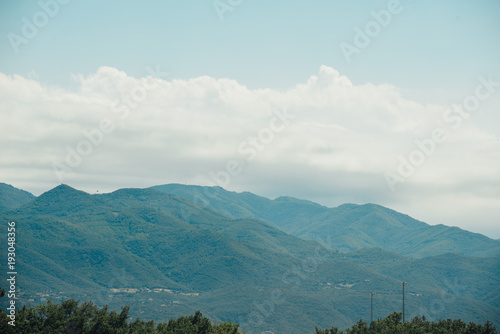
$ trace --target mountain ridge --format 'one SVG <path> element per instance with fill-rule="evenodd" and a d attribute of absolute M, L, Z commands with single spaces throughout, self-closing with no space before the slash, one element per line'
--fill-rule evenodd
<path fill-rule="evenodd" d="M 500 257 L 500 242 L 481 234 L 443 225 L 430 225 L 404 214 L 377 204 L 369 203 L 360 205 L 347 203 L 334 208 L 328 208 L 313 202 L 287 197 L 279 197 L 273 200 L 255 195 L 249 198 L 247 193 L 229 192 L 220 187 L 205 187 L 176 184 L 150 187 L 153 189 L 174 194 L 191 200 L 195 199 L 203 205 L 232 218 L 246 218 L 262 220 L 288 233 L 304 239 L 313 240 L 325 243 L 325 238 L 329 238 L 329 246 L 347 252 L 368 247 L 380 247 L 404 255 L 419 258 L 450 252 L 457 252 L 465 255 L 495 257 Z"/>
<path fill-rule="evenodd" d="M 3 183 L 0 182 L 0 212 L 20 207 L 30 202 L 36 198 L 33 194 L 24 190 L 15 187 L 9 184 Z"/>
<path fill-rule="evenodd" d="M 274 199 L 270 199 L 247 192 L 240 193 L 226 190 L 220 187 L 208 187 L 179 184 L 166 184 L 143 189 L 158 191 L 191 201 L 204 208 L 233 219 L 248 219 L 259 220 L 276 227 L 285 232 L 306 240 L 314 240 L 345 252 L 364 248 L 379 247 L 404 255 L 418 258 L 452 252 L 473 256 L 500 257 L 500 240 L 496 240 L 478 233 L 467 231 L 457 227 L 440 224 L 436 225 L 429 225 L 407 215 L 374 203 L 359 204 L 345 203 L 333 208 L 329 208 L 314 202 L 287 196 L 281 196 Z M 84 205 L 72 209 L 85 211 L 88 206 L 97 205 L 95 196 L 63 184 L 59 185 L 37 197 L 25 191 L 6 184 L 0 183 L 0 211 L 7 211 L 27 205 L 36 210 L 35 206 L 43 205 L 56 211 L 57 202 L 63 197 L 86 198 Z M 9 199 L 11 193 L 22 194 L 22 199 L 13 201 Z M 114 191 L 124 194 L 128 191 L 139 191 L 132 188 Z M 185 208 L 181 215 L 189 215 Z M 10 201 L 8 206 L 1 204 Z M 388 239 L 387 234 L 395 236 Z"/>

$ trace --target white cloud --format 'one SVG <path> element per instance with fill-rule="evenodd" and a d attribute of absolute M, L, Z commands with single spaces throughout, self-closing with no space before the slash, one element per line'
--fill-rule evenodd
<path fill-rule="evenodd" d="M 38 194 L 59 184 L 51 163 L 66 164 L 67 149 L 89 149 L 82 142 L 88 140 L 83 131 L 91 132 L 96 143 L 102 140 L 95 134 L 104 118 L 115 128 L 103 134 L 102 143 L 92 144 L 90 153 L 64 177 L 63 182 L 87 191 L 109 191 L 122 187 L 142 187 L 172 182 L 215 184 L 209 172 L 227 171 L 227 162 L 235 159 L 244 170 L 229 179 L 228 189 L 249 190 L 264 195 L 291 195 L 320 201 L 325 204 L 336 205 L 344 201 L 380 203 L 433 223 L 451 223 L 500 237 L 500 228 L 493 226 L 495 215 L 500 217 L 500 197 L 497 190 L 486 185 L 500 183 L 500 144 L 494 135 L 475 125 L 473 115 L 454 130 L 442 118 L 451 106 L 422 104 L 405 99 L 396 87 L 389 85 L 356 85 L 333 68 L 322 66 L 318 74 L 310 77 L 306 82 L 284 92 L 269 89 L 251 90 L 235 81 L 204 76 L 187 80 L 146 78 L 134 78 L 114 68 L 103 67 L 87 77 L 75 75 L 80 88 L 76 91 L 44 86 L 33 79 L 0 74 L 0 140 L 2 180 Z M 396 184 L 396 192 L 391 192 L 385 181 L 384 172 L 398 169 L 398 156 L 408 157 L 417 148 L 415 141 L 430 138 L 437 127 L 446 129 L 448 141 L 436 145 L 435 152 L 403 183 Z M 284 109 L 296 117 L 283 123 L 273 111 Z M 467 224 L 474 216 L 475 226 Z"/>

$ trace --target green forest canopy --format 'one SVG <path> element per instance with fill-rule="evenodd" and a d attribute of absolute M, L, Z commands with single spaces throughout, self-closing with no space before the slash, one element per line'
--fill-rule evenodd
<path fill-rule="evenodd" d="M 56 304 L 50 301 L 35 307 L 22 307 L 15 316 L 15 326 L 10 325 L 11 319 L 4 310 L 0 310 L 0 333 L 53 334 L 154 334 L 233 334 L 244 333 L 239 331 L 239 325 L 228 322 L 214 324 L 199 311 L 190 316 L 182 316 L 177 319 L 171 319 L 166 323 L 155 325 L 154 321 L 129 320 L 129 306 L 123 306 L 121 312 L 109 311 L 107 305 L 100 308 L 91 302 L 80 303 L 70 298 L 60 304 Z M 402 323 L 402 314 L 396 312 L 383 319 L 377 319 L 369 325 L 364 321 L 360 320 L 350 328 L 342 331 L 335 327 L 328 329 L 315 329 L 316 334 L 411 334 L 435 333 L 440 334 L 497 334 L 496 328 L 489 322 L 483 325 L 472 323 L 466 323 L 461 320 L 440 320 L 436 322 L 429 322 L 424 318 L 416 317 L 408 322 Z"/>

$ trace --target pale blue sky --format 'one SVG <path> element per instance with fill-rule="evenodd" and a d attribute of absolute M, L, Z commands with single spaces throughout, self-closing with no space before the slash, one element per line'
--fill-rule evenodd
<path fill-rule="evenodd" d="M 26 75 L 33 70 L 38 74 L 40 81 L 64 86 L 69 83 L 71 73 L 90 74 L 103 65 L 115 67 L 134 76 L 144 76 L 144 67 L 158 64 L 167 69 L 173 78 L 191 78 L 206 74 L 217 78 L 229 77 L 251 88 L 272 88 L 285 89 L 305 80 L 322 65 L 332 66 L 355 83 L 390 83 L 402 89 L 424 92 L 422 98 L 453 99 L 456 92 L 468 89 L 479 74 L 488 73 L 500 74 L 500 0 L 400 1 L 403 11 L 393 16 L 390 25 L 382 29 L 381 33 L 348 64 L 340 50 L 340 42 L 353 42 L 355 25 L 362 28 L 373 19 L 369 12 L 387 8 L 389 1 L 244 1 L 231 12 L 225 12 L 224 21 L 219 19 L 211 1 L 84 1 L 74 0 L 60 6 L 59 12 L 25 45 L 20 45 L 17 55 L 13 50 L 6 35 L 10 32 L 21 34 L 22 17 L 30 18 L 41 9 L 36 1 L 2 1 L 0 8 L 0 28 L 2 37 L 0 45 L 0 72 Z"/>

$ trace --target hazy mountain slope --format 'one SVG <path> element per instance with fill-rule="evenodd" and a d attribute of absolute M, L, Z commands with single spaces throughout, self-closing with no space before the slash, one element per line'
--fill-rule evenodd
<path fill-rule="evenodd" d="M 346 261 L 358 263 L 375 271 L 383 273 L 400 281 L 408 281 L 406 290 L 410 297 L 421 299 L 419 306 L 410 310 L 410 315 L 426 314 L 426 316 L 435 319 L 450 317 L 450 313 L 459 318 L 456 308 L 457 303 L 470 307 L 474 305 L 484 310 L 488 318 L 500 321 L 500 290 L 498 289 L 500 273 L 500 258 L 479 258 L 450 253 L 419 259 L 411 259 L 380 249 L 363 249 L 346 254 Z M 437 293 L 433 297 L 428 293 L 434 289 Z M 468 311 L 472 312 L 472 308 Z"/>
<path fill-rule="evenodd" d="M 160 282 L 164 285 L 176 287 L 172 280 L 180 281 L 193 289 L 211 289 L 221 286 L 226 286 L 238 278 L 253 277 L 265 280 L 265 276 L 258 268 L 272 268 L 271 261 L 284 263 L 291 258 L 269 249 L 262 255 L 262 247 L 257 247 L 230 239 L 215 231 L 196 228 L 211 219 L 214 225 L 224 225 L 229 222 L 225 217 L 217 216 L 224 221 L 216 223 L 215 217 L 198 214 L 193 214 L 193 218 L 199 217 L 207 220 L 193 226 L 164 211 L 153 209 L 146 206 L 131 205 L 131 202 L 144 202 L 151 203 L 141 190 L 123 190 L 116 197 L 116 201 L 107 202 L 96 196 L 92 196 L 67 186 L 61 185 L 42 195 L 36 200 L 25 207 L 16 211 L 6 212 L 7 216 L 18 221 L 19 237 L 30 239 L 30 249 L 38 249 L 40 254 L 65 267 L 82 277 L 89 277 L 89 269 L 109 266 L 117 268 L 126 268 L 132 276 L 145 280 L 145 275 L 149 276 L 147 281 Z M 176 198 L 155 191 L 165 207 L 177 210 Z M 90 275 L 97 284 L 104 284 L 111 279 L 109 272 L 99 271 Z M 129 198 L 131 192 L 137 196 L 138 200 L 134 201 Z M 300 244 L 307 245 L 308 243 L 294 237 Z M 74 262 L 84 261 L 84 265 L 75 266 Z M 276 232 L 288 238 L 283 232 Z"/>
<path fill-rule="evenodd" d="M 378 247 L 404 255 L 416 257 L 424 257 L 453 252 L 465 255 L 496 257 L 500 256 L 500 243 L 483 235 L 466 231 L 458 228 L 441 225 L 431 226 L 390 209 L 375 204 L 366 204 L 364 205 L 343 205 L 332 209 L 327 216 L 321 217 L 320 221 L 292 232 L 295 235 L 309 239 L 317 239 L 322 238 L 326 235 L 330 237 L 331 244 L 342 251 L 349 251 L 369 247 Z"/>
<path fill-rule="evenodd" d="M 500 306 L 500 290 L 494 285 L 498 283 L 498 276 L 500 272 L 500 258 L 480 258 L 451 253 L 420 259 L 412 259 L 401 256 L 397 256 L 393 253 L 380 249 L 364 249 L 346 254 L 346 260 L 361 264 L 378 272 L 382 272 L 390 276 L 400 280 L 410 277 L 419 281 L 425 281 L 427 287 L 433 287 L 442 288 L 444 284 L 449 290 L 453 290 L 465 296 L 470 295 L 480 296 L 480 299 Z M 478 280 L 481 284 L 477 285 Z"/>
<path fill-rule="evenodd" d="M 269 222 L 285 230 L 285 228 L 291 229 L 295 222 L 303 222 L 308 220 L 312 216 L 316 216 L 327 212 L 328 208 L 312 202 L 284 196 L 273 200 L 247 192 L 238 193 L 228 191 L 220 187 L 207 187 L 176 184 L 159 185 L 150 188 L 168 193 L 174 194 L 192 201 L 200 205 L 211 209 L 231 218 L 249 218 L 258 219 Z M 296 217 L 290 221 L 290 217 Z"/>
<path fill-rule="evenodd" d="M 3 211 L 20 207 L 25 204 L 30 202 L 36 198 L 35 196 L 28 192 L 14 187 L 10 185 L 4 183 L 0 183 L 0 212 Z"/>
<path fill-rule="evenodd" d="M 114 280 L 113 271 L 126 267 L 130 275 L 152 282 L 166 281 L 173 286 L 179 287 L 179 285 L 170 280 L 151 263 L 142 261 L 142 254 L 134 247 L 135 242 L 140 245 L 141 238 L 147 238 L 147 233 L 162 233 L 158 226 L 153 225 L 151 216 L 145 217 L 148 212 L 137 212 L 130 209 L 114 212 L 105 206 L 101 206 L 89 195 L 66 186 L 59 186 L 44 194 L 23 208 L 5 212 L 0 217 L 16 221 L 18 257 L 21 268 L 25 265 L 44 269 L 44 274 L 39 277 L 35 275 L 22 276 L 27 281 L 25 286 L 37 291 L 58 290 L 60 280 L 74 286 L 74 291 L 81 291 L 105 285 Z M 183 226 L 176 222 L 167 222 L 170 230 L 182 231 Z M 28 268 L 20 271 L 31 272 Z M 189 229 L 189 225 L 185 224 L 185 230 Z M 132 228 L 134 234 L 128 234 Z M 135 253 L 129 250 L 134 249 Z"/>
<path fill-rule="evenodd" d="M 146 207 L 158 210 L 170 217 L 184 221 L 195 227 L 212 230 L 227 236 L 250 244 L 256 248 L 265 248 L 290 254 L 303 255 L 311 252 L 318 246 L 317 242 L 304 240 L 285 233 L 268 224 L 258 220 L 246 219 L 231 219 L 207 207 L 204 207 L 178 196 L 151 189 L 121 189 L 109 194 L 98 195 L 94 198 L 101 203 L 114 207 L 122 208 L 127 207 Z"/>
<path fill-rule="evenodd" d="M 197 202 L 220 213 L 227 214 L 234 218 L 249 218 L 260 219 L 273 225 L 288 233 L 302 238 L 320 241 L 342 251 L 351 251 L 364 248 L 377 247 L 408 256 L 417 257 L 432 256 L 452 252 L 471 256 L 500 257 L 500 242 L 479 234 L 452 227 L 442 225 L 432 226 L 390 209 L 374 204 L 357 205 L 353 204 L 345 204 L 335 208 L 327 208 L 312 202 L 282 196 L 273 200 L 247 193 L 230 192 L 218 187 L 205 187 L 174 184 L 153 187 L 153 189 L 178 195 Z"/>

